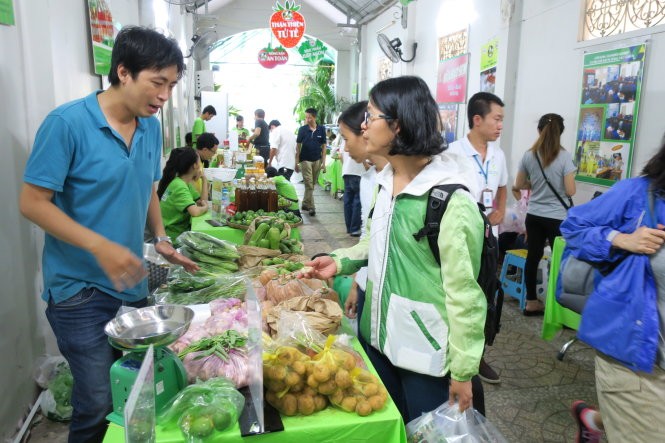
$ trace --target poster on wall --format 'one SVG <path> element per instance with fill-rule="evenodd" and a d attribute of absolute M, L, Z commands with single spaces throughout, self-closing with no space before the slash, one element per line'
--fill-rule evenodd
<path fill-rule="evenodd" d="M 111 54 L 114 42 L 114 30 L 112 14 L 106 0 L 88 0 L 88 7 L 91 35 L 94 65 L 94 70 L 95 74 L 106 76 L 110 72 Z"/>
<path fill-rule="evenodd" d="M 576 180 L 604 186 L 611 186 L 617 181 L 629 177 L 632 161 L 644 63 L 646 50 L 646 44 L 632 46 L 585 55 L 582 79 L 582 90 L 574 159 L 577 170 Z"/>
<path fill-rule="evenodd" d="M 377 77 L 377 81 L 381 81 L 392 77 L 393 66 L 393 62 L 389 58 L 385 57 L 380 57 L 377 64 L 378 70 Z"/>
<path fill-rule="evenodd" d="M 456 138 L 457 124 L 458 108 L 458 104 L 452 104 L 448 103 L 446 104 L 442 103 L 438 105 L 438 106 L 441 119 L 442 123 L 442 134 L 444 138 L 448 144 L 452 143 Z"/>
<path fill-rule="evenodd" d="M 13 0 L 0 0 L 0 24 L 13 26 L 15 23 L 14 11 L 13 4 Z"/>
<path fill-rule="evenodd" d="M 446 60 L 440 61 L 439 64 L 437 78 L 437 92 L 436 99 L 437 103 L 464 103 L 466 100 L 466 93 L 469 53 Z"/>
<path fill-rule="evenodd" d="M 496 68 L 498 63 L 498 38 L 496 38 L 481 47 L 480 76 L 480 92 L 486 92 L 495 93 Z"/>

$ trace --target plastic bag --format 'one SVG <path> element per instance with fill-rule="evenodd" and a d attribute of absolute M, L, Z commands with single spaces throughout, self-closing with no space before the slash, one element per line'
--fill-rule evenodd
<path fill-rule="evenodd" d="M 241 273 L 219 275 L 213 278 L 209 277 L 200 277 L 188 273 L 181 267 L 173 267 L 167 280 L 167 284 L 159 287 L 153 293 L 155 304 L 173 304 L 188 305 L 208 303 L 219 298 L 235 298 L 244 300 L 246 292 L 245 274 Z"/>
<path fill-rule="evenodd" d="M 47 356 L 40 366 L 36 378 L 37 383 L 42 387 L 47 389 L 41 399 L 40 405 L 43 415 L 52 420 L 57 421 L 67 421 L 71 419 L 73 408 L 71 405 L 71 397 L 73 382 L 73 378 L 68 364 L 64 358 L 60 356 Z"/>
<path fill-rule="evenodd" d="M 526 232 L 525 224 L 525 220 L 528 207 L 529 191 L 522 190 L 521 193 L 521 199 L 513 203 L 510 207 L 506 208 L 504 218 L 499 227 L 499 232 L 515 232 L 522 234 Z"/>
<path fill-rule="evenodd" d="M 187 386 L 176 396 L 172 404 L 158 418 L 158 423 L 164 427 L 171 427 L 177 424 L 182 432 L 186 442 L 195 443 L 210 441 L 215 437 L 215 431 L 222 431 L 231 427 L 237 421 L 244 406 L 244 396 L 235 387 L 232 382 L 224 378 L 214 378 L 207 381 Z"/>
<path fill-rule="evenodd" d="M 436 409 L 425 414 L 409 422 L 406 426 L 408 443 L 415 443 L 452 442 L 459 443 L 507 443 L 507 441 L 494 425 L 475 409 L 468 409 L 462 413 L 457 403 L 451 406 L 446 402 Z"/>
<path fill-rule="evenodd" d="M 339 328 L 342 319 L 343 313 L 339 303 L 316 295 L 308 296 L 297 296 L 284 301 L 273 307 L 267 314 L 266 320 L 272 336 L 278 334 L 281 326 L 285 324 L 294 324 L 294 322 L 306 322 L 309 328 L 320 332 L 325 335 L 335 333 Z M 291 319 L 292 313 L 298 313 L 299 317 Z M 287 319 L 286 323 L 283 319 Z"/>

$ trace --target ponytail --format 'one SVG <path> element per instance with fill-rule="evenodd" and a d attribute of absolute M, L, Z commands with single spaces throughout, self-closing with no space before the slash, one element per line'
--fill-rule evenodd
<path fill-rule="evenodd" d="M 157 190 L 158 199 L 161 199 L 169 185 L 176 177 L 187 173 L 192 166 L 198 161 L 198 155 L 194 149 L 189 147 L 181 147 L 172 150 L 163 171 L 162 177 L 159 182 Z"/>
<path fill-rule="evenodd" d="M 559 115 L 554 113 L 550 113 L 542 116 L 539 121 L 538 126 L 540 133 L 539 137 L 530 150 L 539 156 L 543 167 L 550 165 L 557 157 L 562 148 L 560 139 L 565 127 L 563 118 Z"/>

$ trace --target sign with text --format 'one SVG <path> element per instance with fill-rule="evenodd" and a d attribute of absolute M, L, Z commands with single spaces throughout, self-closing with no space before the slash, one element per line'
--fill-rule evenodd
<path fill-rule="evenodd" d="M 466 100 L 466 93 L 468 70 L 468 64 L 469 54 L 467 53 L 450 59 L 444 60 L 439 63 L 437 78 L 437 88 L 436 99 L 437 103 L 464 103 Z"/>
<path fill-rule="evenodd" d="M 315 63 L 320 60 L 324 57 L 327 49 L 320 40 L 306 40 L 298 47 L 298 51 L 301 55 L 304 60 L 310 63 Z"/>
<path fill-rule="evenodd" d="M 301 7 L 300 5 L 295 5 L 295 1 L 286 0 L 283 7 L 278 0 L 273 8 L 274 12 L 269 19 L 269 26 L 274 35 L 284 48 L 292 48 L 296 46 L 302 38 L 305 32 L 305 18 L 298 12 Z"/>
<path fill-rule="evenodd" d="M 267 47 L 260 50 L 258 54 L 258 61 L 264 68 L 268 69 L 272 69 L 278 65 L 282 64 L 286 64 L 288 61 L 288 52 L 284 48 L 280 46 L 273 49 L 270 44 Z"/>
<path fill-rule="evenodd" d="M 89 19 L 91 32 L 95 74 L 102 75 L 107 75 L 110 70 L 112 49 L 114 44 L 114 32 L 113 19 L 110 8 L 105 0 L 88 0 Z"/>
<path fill-rule="evenodd" d="M 9 25 L 15 25 L 15 21 L 13 5 L 13 0 L 0 0 L 0 24 Z"/>

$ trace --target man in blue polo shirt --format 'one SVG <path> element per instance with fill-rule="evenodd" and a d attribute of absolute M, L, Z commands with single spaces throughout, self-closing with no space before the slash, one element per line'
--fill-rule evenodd
<path fill-rule="evenodd" d="M 309 211 L 309 216 L 314 216 L 316 212 L 313 196 L 313 190 L 315 185 L 318 181 L 319 172 L 325 172 L 326 142 L 326 136 L 324 127 L 316 123 L 317 110 L 308 107 L 305 111 L 306 125 L 300 126 L 296 140 L 296 161 L 295 170 L 302 173 L 305 190 L 302 206 L 302 211 Z"/>
<path fill-rule="evenodd" d="M 184 69 L 183 57 L 176 41 L 146 28 L 128 27 L 120 31 L 113 47 L 109 77 L 110 88 L 60 106 L 47 116 L 36 134 L 34 146 L 26 167 L 19 203 L 22 214 L 46 231 L 43 258 L 44 291 L 41 297 L 47 302 L 46 315 L 56 337 L 59 349 L 70 365 L 74 380 L 72 399 L 73 412 L 68 442 L 102 442 L 107 426 L 105 418 L 112 408 L 109 368 L 121 353 L 110 346 L 104 331 L 105 324 L 114 317 L 122 305 L 144 307 L 148 293 L 142 257 L 143 234 L 146 223 L 156 238 L 155 249 L 168 260 L 192 271 L 199 269 L 195 263 L 176 252 L 165 233 L 154 183 L 160 179 L 161 133 L 159 123 L 154 116 L 165 104 Z"/>

